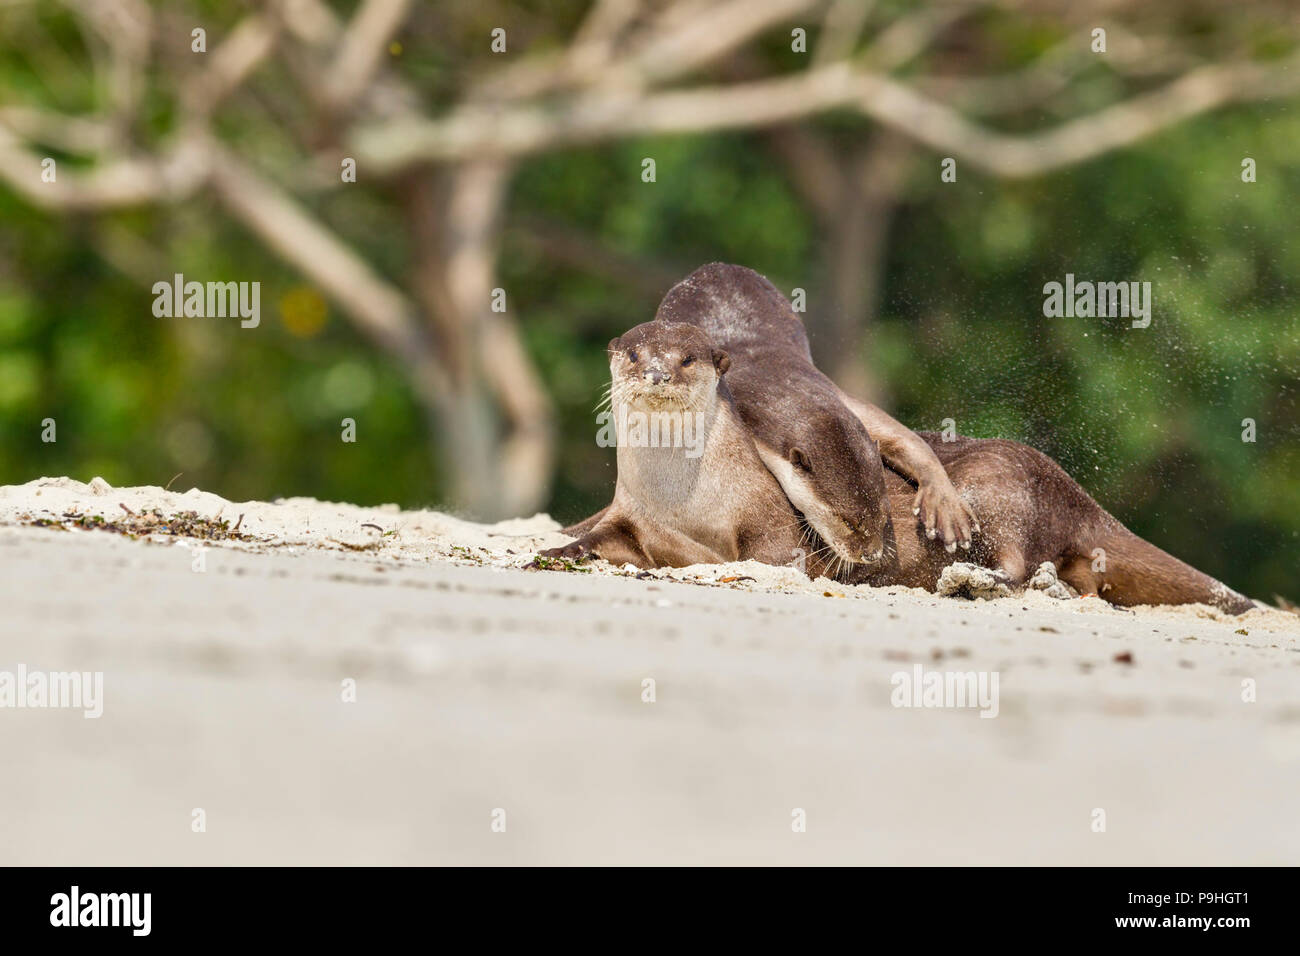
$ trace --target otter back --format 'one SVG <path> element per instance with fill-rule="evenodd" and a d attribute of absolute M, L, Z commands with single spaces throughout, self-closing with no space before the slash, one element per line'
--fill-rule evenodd
<path fill-rule="evenodd" d="M 753 436 L 763 461 L 776 477 L 787 496 L 841 559 L 853 563 L 872 560 L 882 550 L 887 511 L 884 501 L 884 477 L 880 451 L 857 416 L 844 405 L 834 384 L 813 365 L 804 326 L 780 291 L 760 274 L 740 266 L 713 262 L 698 269 L 668 292 L 657 311 L 655 322 L 694 324 L 708 334 L 714 345 L 727 351 L 733 361 L 726 380 L 739 414 Z"/>

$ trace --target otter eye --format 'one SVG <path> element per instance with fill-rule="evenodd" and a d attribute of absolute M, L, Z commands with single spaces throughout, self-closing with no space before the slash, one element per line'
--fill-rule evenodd
<path fill-rule="evenodd" d="M 694 356 L 687 356 L 682 360 L 681 365 L 684 367 L 691 365 L 694 361 Z"/>
<path fill-rule="evenodd" d="M 629 350 L 627 354 L 630 361 L 634 363 L 639 359 L 635 350 Z"/>

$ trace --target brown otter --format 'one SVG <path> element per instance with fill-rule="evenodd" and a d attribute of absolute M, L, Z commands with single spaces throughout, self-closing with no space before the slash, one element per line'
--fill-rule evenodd
<path fill-rule="evenodd" d="M 998 571 L 1007 585 L 1023 585 L 1029 573 L 1048 560 L 1054 564 L 1061 579 L 1083 594 L 1094 593 L 1115 605 L 1204 603 L 1235 614 L 1254 608 L 1254 602 L 1137 536 L 1106 511 L 1050 457 L 1028 446 L 1009 440 L 958 438 L 945 442 L 938 434 L 922 432 L 919 436 L 930 445 L 965 500 L 980 514 L 983 530 L 970 555 L 972 561 Z M 952 560 L 918 532 L 913 523 L 895 521 L 886 561 L 857 575 L 854 580 L 877 585 L 899 584 L 934 590 L 942 570 Z M 896 473 L 886 472 L 888 494 L 894 516 L 904 513 L 913 488 Z"/>
<path fill-rule="evenodd" d="M 618 446 L 618 477 L 614 501 L 574 543 L 542 552 L 543 557 L 579 557 L 592 554 L 615 563 L 652 567 L 751 559 L 785 565 L 795 556 L 811 550 L 805 569 L 812 576 L 837 574 L 846 582 L 933 588 L 951 557 L 917 525 L 911 513 L 915 487 L 891 469 L 885 473 L 887 553 L 875 566 L 848 565 L 824 553 L 765 464 L 729 390 L 731 360 L 697 326 L 656 321 L 638 326 L 609 345 L 614 400 L 642 412 L 699 413 L 703 453 L 693 458 L 686 447 Z M 1103 509 L 1049 457 L 1029 447 L 1008 440 L 959 438 L 946 443 L 933 433 L 921 433 L 966 502 L 982 515 L 984 530 L 970 558 L 998 571 L 1009 586 L 1023 584 L 1028 571 L 1049 560 L 1066 583 L 1119 605 L 1204 602 L 1235 614 L 1251 608 L 1254 603 L 1133 534 Z"/>
<path fill-rule="evenodd" d="M 612 406 L 621 413 L 683 422 L 679 435 L 698 428 L 700 442 L 639 443 L 620 433 L 616 452 L 618 476 L 612 505 L 591 520 L 574 543 L 540 553 L 543 558 L 576 558 L 592 553 L 613 563 L 653 567 L 752 559 L 771 564 L 789 563 L 811 537 L 778 482 L 765 467 L 723 378 L 731 363 L 726 351 L 715 348 L 706 334 L 696 326 L 655 321 L 641 324 L 609 344 Z M 830 574 L 832 559 L 823 550 L 810 561 L 810 574 Z"/>
<path fill-rule="evenodd" d="M 771 282 L 749 268 L 714 262 L 698 269 L 668 291 L 657 312 L 656 321 L 696 325 L 706 331 L 715 346 L 729 352 L 735 364 L 726 381 L 739 413 L 752 434 L 762 460 L 779 481 L 787 496 L 842 562 L 871 564 L 881 558 L 882 533 L 889 514 L 883 503 L 883 460 L 919 485 L 912 508 L 931 538 L 939 537 L 950 551 L 970 545 L 974 516 L 961 500 L 932 449 L 911 431 L 874 406 L 850 400 L 813 365 L 805 328 L 789 302 Z M 600 514 L 565 530 L 577 536 L 593 527 Z"/>

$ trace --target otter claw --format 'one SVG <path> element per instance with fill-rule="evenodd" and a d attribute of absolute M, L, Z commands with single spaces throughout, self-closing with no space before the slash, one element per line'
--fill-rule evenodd
<path fill-rule="evenodd" d="M 946 552 L 951 554 L 956 552 L 957 546 L 955 542 L 950 542 L 945 545 Z"/>
<path fill-rule="evenodd" d="M 928 528 L 926 531 L 926 535 L 927 539 L 934 540 L 937 536 L 936 530 L 932 528 Z"/>

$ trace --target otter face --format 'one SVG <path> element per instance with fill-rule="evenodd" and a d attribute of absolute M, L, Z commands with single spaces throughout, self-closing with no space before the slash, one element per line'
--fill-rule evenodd
<path fill-rule="evenodd" d="M 888 513 L 882 464 L 878 446 L 855 418 L 826 414 L 803 424 L 785 452 L 789 467 L 788 478 L 791 500 L 837 556 L 852 564 L 874 564 L 883 557 Z"/>
<path fill-rule="evenodd" d="M 622 404 L 634 409 L 654 411 L 669 410 L 703 410 L 716 390 L 718 380 L 731 364 L 725 351 L 714 348 L 708 336 L 696 326 L 652 321 L 637 326 L 608 344 L 611 373 L 611 399 L 614 405 Z"/>

